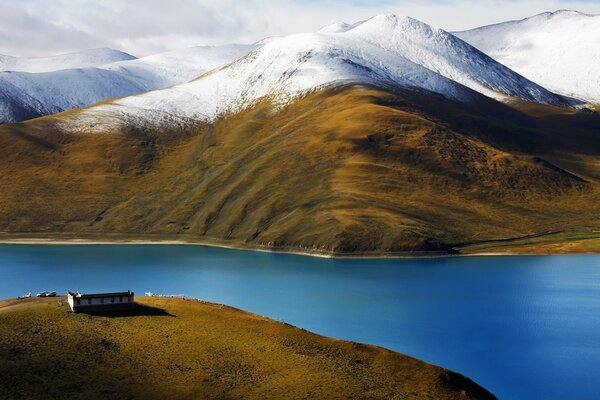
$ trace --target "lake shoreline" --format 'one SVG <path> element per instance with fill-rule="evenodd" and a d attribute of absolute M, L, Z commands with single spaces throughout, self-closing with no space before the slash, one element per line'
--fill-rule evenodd
<path fill-rule="evenodd" d="M 81 245 L 61 246 L 29 245 L 0 245 L 0 298 L 13 298 L 30 292 L 54 291 L 58 293 L 77 291 L 89 293 L 131 290 L 138 294 L 149 292 L 189 296 L 246 310 L 326 336 L 384 347 L 462 373 L 488 388 L 500 398 L 543 398 L 557 400 L 574 397 L 591 398 L 600 390 L 591 372 L 598 363 L 598 355 L 589 351 L 600 325 L 598 314 L 599 256 L 523 257 L 453 257 L 432 259 L 342 260 L 184 245 Z"/>
<path fill-rule="evenodd" d="M 484 251 L 469 251 L 452 253 L 448 252 L 428 252 L 424 251 L 384 253 L 377 252 L 371 253 L 354 253 L 338 254 L 319 251 L 303 251 L 288 247 L 274 247 L 268 248 L 257 246 L 249 246 L 244 244 L 226 243 L 216 240 L 192 240 L 172 239 L 124 238 L 120 235 L 114 238 L 48 237 L 14 236 L 0 231 L 0 244 L 13 245 L 47 245 L 51 246 L 70 245 L 84 246 L 107 245 L 168 245 L 197 246 L 256 252 L 306 256 L 329 259 L 427 259 L 459 257 L 512 256 L 529 256 L 562 255 L 570 254 L 574 255 L 593 254 L 600 254 L 600 247 L 591 251 L 538 251 L 519 251 L 520 245 L 506 245 L 507 240 L 490 241 Z M 481 246 L 478 242 L 457 247 L 459 249 Z M 496 248 L 503 249 L 505 251 L 492 251 Z M 492 243 L 499 243 L 495 248 Z M 514 238 L 515 242 L 521 238 Z M 586 240 L 596 240 L 591 238 Z"/>
<path fill-rule="evenodd" d="M 223 244 L 208 242 L 194 242 L 182 240 L 151 240 L 129 239 L 99 240 L 77 239 L 27 238 L 20 238 L 18 239 L 1 239 L 0 244 L 17 245 L 46 245 L 50 246 L 69 245 L 84 246 L 107 245 L 158 245 L 162 246 L 167 245 L 196 246 L 255 252 L 306 256 L 329 259 L 375 259 L 428 258 L 440 258 L 456 256 L 462 256 L 459 254 L 454 255 L 445 253 L 436 255 L 431 254 L 415 255 L 395 255 L 389 254 L 375 255 L 353 254 L 330 254 L 322 252 L 313 252 L 272 248 L 268 249 L 256 247 L 228 244 Z"/>

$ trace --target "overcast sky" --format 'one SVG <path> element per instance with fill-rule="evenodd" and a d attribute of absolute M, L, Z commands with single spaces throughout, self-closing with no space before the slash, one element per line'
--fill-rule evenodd
<path fill-rule="evenodd" d="M 251 43 L 266 37 L 316 30 L 325 25 L 340 21 L 353 22 L 365 19 L 382 12 L 391 12 L 411 16 L 446 30 L 461 30 L 506 20 L 519 19 L 542 12 L 563 9 L 572 9 L 591 14 L 600 14 L 600 0 L 424 0 L 420 1 L 410 0 L 227 0 L 0 0 L 0 54 L 20 56 L 41 56 L 99 47 L 110 47 L 126 51 L 136 56 L 143 56 L 173 49 L 205 44 L 240 43 Z"/>

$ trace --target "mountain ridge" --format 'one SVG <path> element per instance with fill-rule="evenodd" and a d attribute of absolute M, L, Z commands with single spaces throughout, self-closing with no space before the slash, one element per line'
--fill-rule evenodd
<path fill-rule="evenodd" d="M 571 101 L 547 91 L 448 33 L 413 19 L 384 14 L 354 25 L 339 24 L 320 33 L 299 34 L 269 39 L 242 57 L 211 70 L 192 81 L 166 89 L 118 99 L 17 124 L 0 126 L 0 185 L 7 189 L 0 194 L 0 230 L 10 235 L 64 235 L 68 237 L 153 237 L 271 250 L 284 250 L 327 255 L 410 255 L 453 254 L 467 248 L 508 241 L 521 243 L 549 232 L 566 237 L 590 237 L 600 230 L 600 175 L 598 171 L 600 116 L 596 112 L 564 106 Z M 504 87 L 512 96 L 499 95 Z"/>
<path fill-rule="evenodd" d="M 473 91 L 507 101 L 517 98 L 525 100 L 564 106 L 571 105 L 571 100 L 554 94 L 513 72 L 471 46 L 448 33 L 411 18 L 387 14 L 381 14 L 338 33 L 327 32 L 298 34 L 269 40 L 236 61 L 214 70 L 190 82 L 163 90 L 120 99 L 84 110 L 75 122 L 79 131 L 92 125 L 102 130 L 104 125 L 119 124 L 128 119 L 130 123 L 153 124 L 164 115 L 210 121 L 223 114 L 239 111 L 264 97 L 269 97 L 282 104 L 315 90 L 350 83 L 399 86 L 436 93 L 455 101 L 467 102 L 474 99 Z M 100 125 L 89 123 L 101 114 L 104 122 Z"/>
<path fill-rule="evenodd" d="M 103 47 L 99 48 L 67 53 L 53 56 L 41 57 L 17 57 L 0 54 L 0 72 L 10 71 L 15 72 L 26 72 L 31 73 L 50 72 L 59 70 L 70 69 L 96 67 L 114 62 L 134 60 L 138 58 L 120 50 Z"/>
<path fill-rule="evenodd" d="M 600 39 L 600 16 L 582 13 L 570 10 L 558 10 L 560 11 L 543 13 L 524 19 L 504 22 L 454 33 L 456 35 L 522 75 L 543 86 L 562 94 L 575 97 L 596 104 L 600 104 L 600 73 L 597 66 L 600 62 L 600 51 L 596 44 Z"/>
<path fill-rule="evenodd" d="M 132 95 L 166 87 L 191 80 L 206 71 L 236 58 L 255 46 L 253 45 L 225 45 L 221 46 L 200 46 L 168 52 L 137 59 L 136 58 L 114 61 L 91 67 L 63 69 L 44 72 L 16 72 L 10 71 L 0 72 L 0 108 L 4 110 L 0 115 L 0 123 L 8 123 L 55 113 L 74 108 L 91 105 L 108 99 Z M 10 113 L 11 108 L 16 112 Z"/>
<path fill-rule="evenodd" d="M 597 155 L 599 118 L 544 105 L 548 117 L 532 117 L 479 94 L 479 101 L 465 104 L 407 89 L 392 91 L 365 85 L 350 85 L 317 91 L 274 111 L 272 103 L 265 99 L 244 111 L 213 121 L 157 129 L 138 125 L 123 125 L 92 134 L 63 129 L 62 117 L 53 116 L 0 128 L 2 185 L 8 189 L 0 197 L 0 230 L 21 235 L 63 232 L 72 237 L 96 236 L 159 237 L 272 250 L 287 250 L 332 255 L 454 254 L 456 246 L 557 231 L 587 232 L 598 228 L 599 173 L 593 167 Z M 562 136 L 563 126 L 572 126 L 569 137 Z"/>

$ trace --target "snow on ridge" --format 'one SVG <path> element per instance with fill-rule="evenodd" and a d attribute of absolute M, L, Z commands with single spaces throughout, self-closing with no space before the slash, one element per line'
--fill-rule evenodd
<path fill-rule="evenodd" d="M 542 103 L 557 104 L 563 103 L 562 99 L 538 85 L 528 81 L 453 35 L 441 29 L 436 28 L 410 17 L 401 17 L 391 14 L 384 14 L 376 16 L 348 31 L 348 35 L 360 35 L 365 40 L 395 52 L 402 54 L 411 60 L 444 76 L 481 93 L 487 96 L 502 100 L 504 95 Z"/>
<path fill-rule="evenodd" d="M 277 104 L 284 104 L 297 97 L 325 87 L 349 83 L 370 84 L 382 86 L 398 86 L 437 93 L 452 100 L 466 102 L 475 98 L 470 88 L 497 99 L 518 98 L 550 104 L 564 105 L 566 100 L 525 79 L 449 33 L 408 17 L 401 17 L 391 14 L 383 14 L 352 25 L 343 23 L 326 27 L 315 33 L 298 34 L 272 39 L 231 64 L 211 72 L 194 81 L 162 90 L 116 100 L 111 104 L 85 109 L 77 118 L 79 130 L 88 130 L 99 112 L 107 124 L 136 123 L 149 123 L 155 113 L 192 120 L 210 121 L 222 115 L 242 109 L 265 97 L 272 99 Z M 119 117 L 110 122 L 110 111 L 119 113 Z"/>
<path fill-rule="evenodd" d="M 345 22 L 340 22 L 329 25 L 326 26 L 320 29 L 317 33 L 342 33 L 352 29 L 366 21 L 360 21 L 358 22 L 353 24 L 349 24 Z"/>
<path fill-rule="evenodd" d="M 485 26 L 466 31 L 453 33 L 457 36 L 481 50 L 500 62 L 531 80 L 558 93 L 582 99 L 589 102 L 600 104 L 600 45 L 600 16 L 587 14 L 569 10 L 561 10 L 551 13 L 544 13 L 520 20 Z"/>
<path fill-rule="evenodd" d="M 116 100 L 112 105 L 93 107 L 82 111 L 78 116 L 78 130 L 89 130 L 85 127 L 94 120 L 97 111 L 106 116 L 108 108 L 120 107 L 120 117 L 112 122 L 117 125 L 123 122 L 122 114 L 129 114 L 134 123 L 146 123 L 155 110 L 184 118 L 210 121 L 222 115 L 245 107 L 264 97 L 269 97 L 281 105 L 296 97 L 327 86 L 349 83 L 393 84 L 423 89 L 444 94 L 449 98 L 460 101 L 467 101 L 473 96 L 466 88 L 396 54 L 390 54 L 383 49 L 367 43 L 357 46 L 355 40 L 341 36 L 319 33 L 294 35 L 272 40 L 226 67 L 212 72 L 194 81 L 162 90 Z"/>
<path fill-rule="evenodd" d="M 200 46 L 168 52 L 137 59 L 133 58 L 105 64 L 106 57 L 96 57 L 95 61 L 103 65 L 87 68 L 60 69 L 55 71 L 34 73 L 26 72 L 0 72 L 0 108 L 4 110 L 0 115 L 0 123 L 13 122 L 38 116 L 55 113 L 78 107 L 88 106 L 107 99 L 132 95 L 163 88 L 189 81 L 209 70 L 231 61 L 253 49 L 256 45 L 225 45 L 221 46 Z M 87 52 L 76 53 L 80 59 L 82 53 L 97 55 L 113 51 L 107 48 L 106 51 L 91 50 Z"/>
<path fill-rule="evenodd" d="M 137 58 L 125 52 L 108 48 L 98 48 L 46 57 L 16 57 L 4 55 L 0 55 L 0 71 L 6 71 L 36 73 L 50 72 L 54 71 L 67 69 L 96 67 L 110 63 L 129 60 L 134 60 Z"/>
<path fill-rule="evenodd" d="M 252 50 L 256 45 L 229 44 L 216 46 L 198 46 L 176 50 L 149 56 L 130 61 L 117 62 L 99 67 L 111 71 L 118 71 L 127 75 L 136 76 L 142 76 L 147 83 L 148 90 L 154 90 L 189 81 L 208 71 L 234 60 Z M 153 76 L 152 80 L 148 80 L 148 76 Z"/>
<path fill-rule="evenodd" d="M 574 10 L 565 9 L 561 9 L 553 12 L 547 12 L 541 13 L 524 19 L 521 21 L 529 20 L 533 20 L 545 18 L 547 19 L 552 18 L 566 18 L 593 17 L 597 15 L 584 13 Z"/>

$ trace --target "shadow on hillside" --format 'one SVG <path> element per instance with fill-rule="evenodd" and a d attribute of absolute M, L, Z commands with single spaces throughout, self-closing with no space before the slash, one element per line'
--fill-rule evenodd
<path fill-rule="evenodd" d="M 114 318 L 126 317 L 147 316 L 163 316 L 176 317 L 176 316 L 163 309 L 135 303 L 134 308 L 130 309 L 122 310 L 105 310 L 83 311 L 78 311 L 77 314 L 86 314 L 96 316 L 100 316 Z"/>

